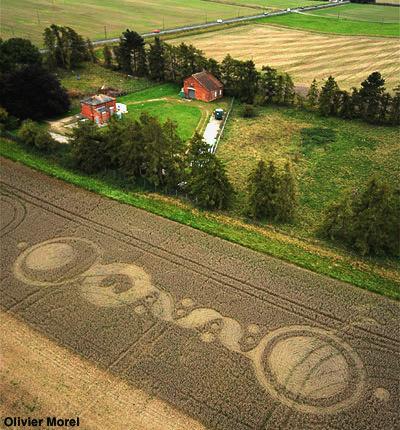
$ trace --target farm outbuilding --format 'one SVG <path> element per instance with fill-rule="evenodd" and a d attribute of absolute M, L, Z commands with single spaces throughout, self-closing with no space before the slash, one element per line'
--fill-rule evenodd
<path fill-rule="evenodd" d="M 223 84 L 215 77 L 210 73 L 206 71 L 202 71 L 194 74 L 184 80 L 183 92 L 185 97 L 189 99 L 194 99 L 209 102 L 223 97 Z"/>
<path fill-rule="evenodd" d="M 116 99 L 112 97 L 102 94 L 100 94 L 81 100 L 81 115 L 99 125 L 106 123 L 115 114 L 116 110 Z"/>

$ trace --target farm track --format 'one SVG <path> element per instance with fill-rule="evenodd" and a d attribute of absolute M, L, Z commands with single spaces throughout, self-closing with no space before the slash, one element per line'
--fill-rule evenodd
<path fill-rule="evenodd" d="M 370 424 L 392 429 L 399 418 L 397 409 L 399 361 L 399 305 L 389 300 L 210 236 L 192 229 L 76 188 L 9 161 L 2 160 L 2 212 L 6 217 L 3 237 L 2 284 L 2 307 L 45 335 L 137 387 L 172 404 L 211 428 L 230 429 L 288 428 L 299 429 L 316 424 L 327 429 L 352 424 L 346 428 L 366 428 Z M 299 363 L 286 363 L 290 373 L 278 363 L 282 351 L 298 357 Z"/>

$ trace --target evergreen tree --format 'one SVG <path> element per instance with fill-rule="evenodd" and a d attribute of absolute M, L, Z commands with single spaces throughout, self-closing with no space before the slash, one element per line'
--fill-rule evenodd
<path fill-rule="evenodd" d="M 339 94 L 339 100 L 340 100 L 339 104 L 338 115 L 343 118 L 347 119 L 351 119 L 354 118 L 355 114 L 352 96 L 346 91 L 341 91 L 337 94 Z"/>
<path fill-rule="evenodd" d="M 392 188 L 387 184 L 372 178 L 364 190 L 344 199 L 339 204 L 334 204 L 327 210 L 322 227 L 322 233 L 328 238 L 341 241 L 348 246 L 354 249 L 363 255 L 372 254 L 384 254 L 398 256 L 400 252 L 400 190 Z"/>
<path fill-rule="evenodd" d="M 110 154 L 107 153 L 106 148 L 106 137 L 93 122 L 82 122 L 73 131 L 73 136 L 70 143 L 72 160 L 77 167 L 84 172 L 90 174 L 105 170 L 111 166 Z"/>
<path fill-rule="evenodd" d="M 278 75 L 277 82 L 276 96 L 275 97 L 274 103 L 281 104 L 285 103 L 284 102 L 285 90 L 285 79 L 283 75 Z"/>
<path fill-rule="evenodd" d="M 290 106 L 294 104 L 295 94 L 295 90 L 293 82 L 289 74 L 286 73 L 284 76 L 284 87 L 283 102 L 286 106 Z"/>
<path fill-rule="evenodd" d="M 318 104 L 319 92 L 318 85 L 316 79 L 314 79 L 311 85 L 307 95 L 307 104 L 309 108 L 315 110 Z"/>
<path fill-rule="evenodd" d="M 263 66 L 262 69 L 261 76 L 260 74 L 259 90 L 261 98 L 261 104 L 265 105 L 273 103 L 276 101 L 278 81 L 278 75 L 277 70 L 272 68 L 268 66 Z"/>
<path fill-rule="evenodd" d="M 320 93 L 318 101 L 319 112 L 324 116 L 335 115 L 337 114 L 338 108 L 337 104 L 338 98 L 339 88 L 335 80 L 331 75 L 329 77 L 323 86 Z"/>
<path fill-rule="evenodd" d="M 116 56 L 119 67 L 123 72 L 137 76 L 145 76 L 147 72 L 147 62 L 145 50 L 145 43 L 143 38 L 137 32 L 127 29 L 120 38 L 119 45 L 115 51 Z"/>
<path fill-rule="evenodd" d="M 257 71 L 254 63 L 251 59 L 251 61 L 239 62 L 238 66 L 240 70 L 239 78 L 237 83 L 238 87 L 238 96 L 241 101 L 249 104 L 253 103 L 257 91 L 259 75 L 258 71 Z"/>
<path fill-rule="evenodd" d="M 206 66 L 205 65 L 206 70 L 210 72 L 211 74 L 219 79 L 221 79 L 221 72 L 219 63 L 214 59 L 213 58 L 209 58 L 207 61 Z"/>
<path fill-rule="evenodd" d="M 362 118 L 367 121 L 373 123 L 377 122 L 380 112 L 380 106 L 382 102 L 382 97 L 385 89 L 384 85 L 385 81 L 379 72 L 372 72 L 366 80 L 361 83 L 361 88 L 359 92 L 360 102 L 361 100 L 360 113 Z"/>
<path fill-rule="evenodd" d="M 169 119 L 162 125 L 164 137 L 165 156 L 163 162 L 163 183 L 167 190 L 175 189 L 180 182 L 184 179 L 184 147 L 182 139 L 179 136 L 177 132 L 177 124 L 173 121 Z"/>
<path fill-rule="evenodd" d="M 107 45 L 105 45 L 103 49 L 104 62 L 104 66 L 107 68 L 112 68 L 113 62 L 112 52 L 109 46 Z"/>
<path fill-rule="evenodd" d="M 389 108 L 389 116 L 388 120 L 389 124 L 394 125 L 400 125 L 400 86 L 397 86 L 394 90 L 394 96 L 393 96 L 391 104 Z"/>
<path fill-rule="evenodd" d="M 87 44 L 83 38 L 76 31 L 69 27 L 64 27 L 53 24 L 44 30 L 44 42 L 47 52 L 48 64 L 53 67 L 57 66 L 68 70 L 79 65 L 82 61 L 87 61 L 90 56 Z"/>
<path fill-rule="evenodd" d="M 91 41 L 88 37 L 86 41 L 87 49 L 88 61 L 92 62 L 93 63 L 97 63 L 98 61 L 94 48 L 92 41 Z"/>
<path fill-rule="evenodd" d="M 392 98 L 390 94 L 388 93 L 383 93 L 381 99 L 380 108 L 378 116 L 377 121 L 380 124 L 386 124 L 388 121 L 388 119 L 390 108 L 392 104 Z"/>
<path fill-rule="evenodd" d="M 199 207 L 206 209 L 217 209 L 221 210 L 227 207 L 232 196 L 233 190 L 226 173 L 225 168 L 220 160 L 213 154 L 208 152 L 201 155 L 201 163 L 194 162 L 188 180 L 188 188 L 190 196 Z"/>
<path fill-rule="evenodd" d="M 400 249 L 400 194 L 399 190 L 393 190 L 386 184 L 372 178 L 369 182 L 364 192 L 355 200 L 353 204 L 352 241 L 351 245 L 363 255 L 370 254 L 380 254 L 399 255 Z"/>
<path fill-rule="evenodd" d="M 145 157 L 146 173 L 145 175 L 149 182 L 156 186 L 161 186 L 170 189 L 175 188 L 181 179 L 183 168 L 183 143 L 177 133 L 177 126 L 173 121 L 167 120 L 165 124 L 161 125 L 156 118 L 151 116 L 146 113 L 142 113 L 140 117 L 140 121 L 143 127 L 142 131 L 145 145 Z"/>
<path fill-rule="evenodd" d="M 224 85 L 224 92 L 229 95 L 234 94 L 235 90 L 234 85 L 235 87 L 235 66 L 234 59 L 228 54 L 223 60 L 221 64 L 221 80 Z"/>
<path fill-rule="evenodd" d="M 279 180 L 279 185 L 277 202 L 277 206 L 276 221 L 287 222 L 292 220 L 294 216 L 297 204 L 297 193 L 296 180 L 289 162 L 287 162 L 284 167 L 284 171 Z"/>
<path fill-rule="evenodd" d="M 46 28 L 43 35 L 44 39 L 44 45 L 46 48 L 46 55 L 45 55 L 47 67 L 51 70 L 52 70 L 56 69 L 57 65 L 57 43 L 55 33 L 50 28 Z"/>
<path fill-rule="evenodd" d="M 264 210 L 264 217 L 270 219 L 276 219 L 278 214 L 277 205 L 278 207 L 279 189 L 280 183 L 279 176 L 277 170 L 273 161 L 270 161 L 266 172 L 264 183 L 264 191 L 265 195 L 264 199 L 265 203 Z"/>
<path fill-rule="evenodd" d="M 325 213 L 323 222 L 320 230 L 323 236 L 332 240 L 338 240 L 344 243 L 348 243 L 351 234 L 352 228 L 351 224 L 353 215 L 351 204 L 351 197 L 347 197 L 336 203 L 334 203 L 329 206 Z"/>
<path fill-rule="evenodd" d="M 267 173 L 265 162 L 261 160 L 257 163 L 257 167 L 250 173 L 248 180 L 248 214 L 251 218 L 260 219 L 265 218 L 266 199 L 265 186 L 266 171 Z"/>
<path fill-rule="evenodd" d="M 155 81 L 162 82 L 165 80 L 165 57 L 163 44 L 161 42 L 159 37 L 155 37 L 154 43 L 150 45 L 150 49 L 148 55 L 149 75 L 150 79 Z"/>
<path fill-rule="evenodd" d="M 209 146 L 204 140 L 200 134 L 196 131 L 191 139 L 189 143 L 189 148 L 187 154 L 187 163 L 190 168 L 201 168 L 203 164 L 208 158 Z"/>

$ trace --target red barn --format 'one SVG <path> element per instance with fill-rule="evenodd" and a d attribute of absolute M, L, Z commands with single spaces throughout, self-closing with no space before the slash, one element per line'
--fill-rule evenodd
<path fill-rule="evenodd" d="M 81 113 L 84 117 L 89 119 L 99 125 L 106 123 L 116 111 L 116 99 L 112 97 L 106 95 L 100 94 L 85 99 L 81 101 Z"/>
<path fill-rule="evenodd" d="M 203 101 L 208 102 L 215 100 L 223 96 L 223 84 L 216 78 L 210 73 L 206 71 L 202 71 L 194 74 L 184 80 L 184 85 L 183 89 L 185 97 L 189 99 L 194 99 Z"/>

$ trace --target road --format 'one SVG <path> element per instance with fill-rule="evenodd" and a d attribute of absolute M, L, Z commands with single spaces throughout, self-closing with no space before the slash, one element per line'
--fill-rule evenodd
<path fill-rule="evenodd" d="M 0 381 L 8 381 L 10 389 L 1 398 L 7 409 L 2 415 L 34 414 L 22 408 L 27 404 L 40 415 L 63 413 L 78 414 L 83 429 L 118 429 L 115 423 L 103 423 L 104 416 L 123 416 L 143 410 L 136 396 L 143 391 L 143 403 L 164 402 L 179 415 L 164 419 L 182 422 L 182 413 L 206 428 L 226 430 L 292 429 L 396 429 L 399 423 L 400 307 L 398 303 L 338 281 L 304 270 L 284 262 L 205 234 L 201 232 L 72 186 L 7 160 L 1 159 L 1 226 L 2 244 L 0 305 L 3 311 L 0 331 L 7 330 L 8 336 L 2 336 L 2 350 L 6 357 L 18 356 L 19 370 L 15 375 L 13 362 L 1 370 Z M 160 425 L 167 410 L 161 407 L 159 416 L 153 403 L 149 413 Z M 131 420 L 123 428 L 137 429 Z M 45 360 L 39 358 L 42 349 Z"/>
<path fill-rule="evenodd" d="M 216 27 L 222 27 L 225 25 L 245 22 L 274 16 L 283 15 L 294 12 L 315 10 L 324 8 L 337 7 L 351 2 L 346 0 L 339 3 L 332 3 L 321 5 L 297 8 L 290 10 L 280 10 L 275 12 L 265 13 L 261 13 L 253 15 L 222 20 L 222 22 L 211 22 L 184 26 L 168 29 L 161 30 L 157 33 L 151 32 L 142 33 L 141 37 L 146 38 L 157 36 L 168 35 L 188 31 L 198 30 Z M 108 43 L 114 43 L 119 42 L 120 38 L 107 38 L 109 39 L 104 39 L 93 41 L 93 45 L 102 45 Z"/>

